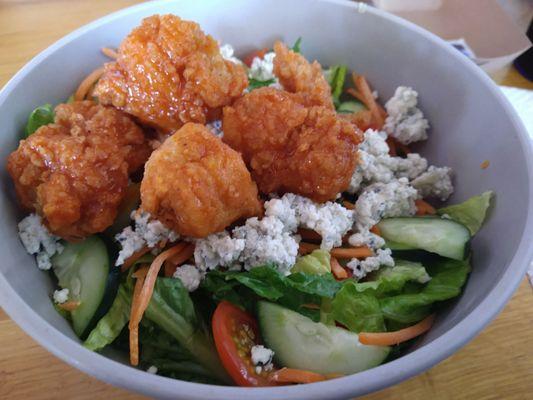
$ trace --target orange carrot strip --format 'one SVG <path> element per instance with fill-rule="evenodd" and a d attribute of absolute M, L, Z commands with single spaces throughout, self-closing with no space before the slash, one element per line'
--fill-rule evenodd
<path fill-rule="evenodd" d="M 366 101 L 361 93 L 356 90 L 357 89 L 351 88 L 349 88 L 345 91 L 349 94 L 364 104 L 366 103 Z"/>
<path fill-rule="evenodd" d="M 146 246 L 144 247 L 133 254 L 127 259 L 125 261 L 121 267 L 121 271 L 124 272 L 130 268 L 137 260 L 147 253 L 150 249 Z"/>
<path fill-rule="evenodd" d="M 321 242 L 322 238 L 320 234 L 319 234 L 315 231 L 308 229 L 307 229 L 302 228 L 298 230 L 298 234 L 305 240 L 315 242 Z"/>
<path fill-rule="evenodd" d="M 428 331 L 431 327 L 436 316 L 432 314 L 416 324 L 398 331 L 390 332 L 377 332 L 373 333 L 369 332 L 363 332 L 359 333 L 359 341 L 363 344 L 368 345 L 389 346 L 398 344 L 414 338 Z"/>
<path fill-rule="evenodd" d="M 376 235 L 381 236 L 381 232 L 380 228 L 376 225 L 375 225 L 370 228 L 370 232 L 374 233 Z"/>
<path fill-rule="evenodd" d="M 85 99 L 91 88 L 98 80 L 102 76 L 104 72 L 104 68 L 100 67 L 92 72 L 81 82 L 74 95 L 74 100 L 79 101 Z"/>
<path fill-rule="evenodd" d="M 383 125 L 384 121 L 383 117 L 378 107 L 369 85 L 365 77 L 361 75 L 358 75 L 352 72 L 352 79 L 357 89 L 361 94 L 363 96 L 364 102 L 367 107 L 371 112 L 378 128 L 381 129 Z"/>
<path fill-rule="evenodd" d="M 299 249 L 299 254 L 303 255 L 306 254 L 310 253 L 315 250 L 320 248 L 320 246 L 316 244 L 304 242 L 300 242 Z"/>
<path fill-rule="evenodd" d="M 480 164 L 481 169 L 487 169 L 490 165 L 490 161 L 488 160 L 484 160 L 481 164 L 481 166 Z"/>
<path fill-rule="evenodd" d="M 145 279 L 146 274 L 148 270 L 146 267 L 140 269 L 133 274 L 137 279 L 136 281 L 132 298 L 132 303 L 130 312 L 129 335 L 130 359 L 130 364 L 136 366 L 139 362 L 139 349 L 138 340 L 139 324 L 132 324 L 132 318 L 135 312 L 139 305 L 140 296 L 141 292 Z"/>
<path fill-rule="evenodd" d="M 350 210 L 353 210 L 355 208 L 355 204 L 350 202 L 346 200 L 345 199 L 342 203 L 342 205 L 346 208 Z"/>
<path fill-rule="evenodd" d="M 373 256 L 373 251 L 369 247 L 365 246 L 360 247 L 342 248 L 335 248 L 331 250 L 330 254 L 335 257 L 343 259 L 354 258 L 365 258 Z"/>
<path fill-rule="evenodd" d="M 336 279 L 340 280 L 348 278 L 348 274 L 346 270 L 342 267 L 336 258 L 332 256 L 330 260 L 331 271 Z"/>
<path fill-rule="evenodd" d="M 272 373 L 269 378 L 271 381 L 279 383 L 302 383 L 300 384 L 317 382 L 326 380 L 325 376 L 314 372 L 308 371 L 289 368 L 283 368 L 279 370 Z"/>
<path fill-rule="evenodd" d="M 318 309 L 319 311 L 320 307 L 320 306 L 316 304 L 308 303 L 306 304 L 302 304 L 300 307 L 311 309 Z"/>
<path fill-rule="evenodd" d="M 150 266 L 140 293 L 137 307 L 132 308 L 132 313 L 130 321 L 130 331 L 132 326 L 138 326 L 147 307 L 151 299 L 158 274 L 165 260 L 173 256 L 183 249 L 181 246 L 177 245 L 164 251 L 155 258 Z"/>
<path fill-rule="evenodd" d="M 117 59 L 118 57 L 118 52 L 114 49 L 106 47 L 105 47 L 101 49 L 102 53 L 106 56 L 113 59 Z"/>
<path fill-rule="evenodd" d="M 164 276 L 169 277 L 173 275 L 176 270 L 176 268 L 193 256 L 194 252 L 194 245 L 183 242 L 183 246 L 182 250 L 172 257 L 165 261 L 164 270 Z"/>
<path fill-rule="evenodd" d="M 70 300 L 63 303 L 56 305 L 60 308 L 67 311 L 72 311 L 76 309 L 80 306 L 81 302 L 79 301 L 74 300 Z"/>
<path fill-rule="evenodd" d="M 421 199 L 417 199 L 416 201 L 415 199 L 415 204 L 417 211 L 416 210 L 416 215 L 435 215 L 436 213 L 436 209 L 428 203 L 425 201 Z"/>

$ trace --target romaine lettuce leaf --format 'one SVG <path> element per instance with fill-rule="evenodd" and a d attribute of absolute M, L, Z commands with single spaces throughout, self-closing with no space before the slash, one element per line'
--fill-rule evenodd
<path fill-rule="evenodd" d="M 480 195 L 472 197 L 462 203 L 441 208 L 437 210 L 439 215 L 447 215 L 452 219 L 464 225 L 469 229 L 472 236 L 478 232 L 482 225 L 486 217 L 487 211 L 491 203 L 491 201 L 494 196 L 494 192 L 488 191 Z"/>
<path fill-rule="evenodd" d="M 385 324 L 379 301 L 375 296 L 361 293 L 357 290 L 355 281 L 349 281 L 344 284 L 331 303 L 331 317 L 336 321 L 342 324 L 352 331 L 357 333 L 362 332 L 381 332 L 385 331 Z"/>
<path fill-rule="evenodd" d="M 405 293 L 394 296 L 382 298 L 379 300 L 384 317 L 390 320 L 402 323 L 415 323 L 422 319 L 431 313 L 432 305 L 436 302 L 447 300 L 458 296 L 461 292 L 461 290 L 466 281 L 470 268 L 469 260 L 461 261 L 439 257 L 434 260 L 432 264 L 426 266 L 431 278 L 428 284 L 421 289 L 418 293 Z"/>
<path fill-rule="evenodd" d="M 359 293 L 372 294 L 378 297 L 382 297 L 383 295 L 401 291 L 405 284 L 409 282 L 427 283 L 431 278 L 422 264 L 405 260 L 395 259 L 395 267 L 383 267 L 372 276 L 368 281 L 355 283 L 355 288 Z"/>
<path fill-rule="evenodd" d="M 276 81 L 275 79 L 261 80 L 256 79 L 254 78 L 250 78 L 249 80 L 249 84 L 248 89 L 249 91 L 262 87 L 269 86 L 275 83 Z"/>
<path fill-rule="evenodd" d="M 25 128 L 25 136 L 28 137 L 36 131 L 40 127 L 54 122 L 54 114 L 53 109 L 51 104 L 45 104 L 34 109 L 31 113 L 28 119 L 27 124 Z"/>
<path fill-rule="evenodd" d="M 340 97 L 342 93 L 345 81 L 347 70 L 347 65 L 335 65 L 324 71 L 324 75 L 329 84 L 331 88 L 332 95 L 333 101 L 336 107 L 338 107 L 340 103 Z"/>
<path fill-rule="evenodd" d="M 291 50 L 297 53 L 300 53 L 301 51 L 301 47 L 302 37 L 298 37 L 296 41 L 292 47 Z"/>
<path fill-rule="evenodd" d="M 331 272 L 330 257 L 329 251 L 318 249 L 307 255 L 298 258 L 295 264 L 290 271 L 293 273 L 300 272 L 308 274 L 321 275 Z"/>

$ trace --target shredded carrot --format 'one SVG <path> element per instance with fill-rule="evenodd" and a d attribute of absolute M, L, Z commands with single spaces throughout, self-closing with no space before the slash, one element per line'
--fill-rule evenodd
<path fill-rule="evenodd" d="M 298 230 L 298 234 L 302 237 L 302 239 L 313 242 L 319 242 L 322 240 L 322 236 L 315 231 L 308 229 L 307 229 L 302 228 Z"/>
<path fill-rule="evenodd" d="M 346 208 L 350 210 L 353 210 L 355 208 L 355 204 L 350 202 L 346 200 L 345 199 L 342 203 L 342 205 Z"/>
<path fill-rule="evenodd" d="M 375 235 L 382 236 L 381 233 L 381 232 L 380 228 L 376 225 L 375 225 L 370 228 L 370 232 L 374 233 Z"/>
<path fill-rule="evenodd" d="M 331 250 L 330 254 L 335 257 L 340 259 L 357 258 L 365 258 L 370 257 L 374 255 L 372 251 L 369 247 L 365 246 L 360 247 L 340 248 L 335 248 Z"/>
<path fill-rule="evenodd" d="M 164 251 L 155 258 L 149 268 L 141 290 L 139 296 L 139 301 L 132 305 L 132 309 L 129 327 L 130 327 L 130 331 L 134 328 L 138 329 L 139 324 L 152 296 L 158 274 L 165 260 L 173 256 L 182 250 L 182 248 L 179 244 Z"/>
<path fill-rule="evenodd" d="M 144 247 L 133 254 L 127 259 L 125 261 L 121 267 L 121 271 L 124 272 L 130 268 L 133 264 L 150 250 L 146 245 L 145 247 Z"/>
<path fill-rule="evenodd" d="M 365 77 L 361 75 L 358 75 L 352 72 L 352 79 L 356 88 L 358 92 L 362 96 L 361 100 L 370 111 L 371 112 L 378 129 L 382 129 L 384 122 L 384 118 L 373 95 L 369 85 Z"/>
<path fill-rule="evenodd" d="M 105 47 L 101 49 L 102 53 L 106 56 L 113 59 L 117 59 L 118 58 L 118 54 L 116 50 L 111 48 Z"/>
<path fill-rule="evenodd" d="M 398 331 L 390 332 L 363 332 L 359 333 L 359 340 L 362 344 L 369 345 L 387 346 L 396 345 L 414 338 L 428 331 L 431 327 L 436 316 L 432 314 L 416 324 Z"/>
<path fill-rule="evenodd" d="M 353 88 L 349 88 L 345 91 L 349 94 L 361 102 L 364 103 L 366 102 L 363 96 L 360 92 Z"/>
<path fill-rule="evenodd" d="M 335 257 L 331 256 L 330 262 L 331 270 L 334 276 L 337 280 L 347 279 L 348 275 L 347 271 L 343 268 Z"/>
<path fill-rule="evenodd" d="M 100 67 L 92 72 L 81 82 L 74 95 L 74 100 L 79 101 L 85 99 L 85 98 L 94 84 L 98 81 L 104 72 L 104 68 Z"/>
<path fill-rule="evenodd" d="M 139 362 L 139 347 L 138 342 L 139 324 L 132 324 L 132 320 L 135 310 L 139 307 L 140 297 L 141 292 L 145 279 L 148 268 L 144 267 L 135 272 L 133 276 L 137 278 L 134 289 L 130 313 L 129 332 L 130 361 L 130 364 L 136 366 Z"/>
<path fill-rule="evenodd" d="M 398 154 L 397 147 L 397 143 L 394 139 L 393 137 L 389 136 L 388 138 L 387 136 L 386 142 L 389 147 L 389 155 L 393 157 L 396 157 Z"/>
<path fill-rule="evenodd" d="M 436 209 L 428 203 L 425 201 L 421 199 L 416 199 L 418 200 L 415 200 L 416 211 L 416 215 L 435 215 L 436 213 Z"/>
<path fill-rule="evenodd" d="M 308 303 L 306 304 L 302 304 L 301 307 L 311 309 L 318 309 L 319 311 L 320 307 L 320 306 L 316 304 Z"/>
<path fill-rule="evenodd" d="M 63 303 L 56 305 L 60 308 L 67 311 L 72 311 L 76 309 L 80 306 L 81 302 L 76 300 L 70 300 Z"/>
<path fill-rule="evenodd" d="M 481 164 L 481 166 L 480 164 L 481 169 L 487 169 L 489 167 L 490 163 L 490 161 L 488 160 L 484 160 Z"/>
<path fill-rule="evenodd" d="M 269 378 L 271 381 L 279 383 L 298 383 L 300 384 L 317 382 L 326 380 L 327 378 L 323 375 L 314 372 L 308 371 L 289 368 L 283 368 L 272 373 Z"/>
<path fill-rule="evenodd" d="M 176 268 L 192 257 L 194 253 L 194 245 L 183 242 L 182 250 L 177 253 L 172 257 L 165 261 L 164 272 L 164 276 L 169 277 L 173 275 L 176 270 Z"/>

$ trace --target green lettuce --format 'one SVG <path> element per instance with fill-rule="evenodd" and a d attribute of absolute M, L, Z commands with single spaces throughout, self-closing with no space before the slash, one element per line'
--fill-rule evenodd
<path fill-rule="evenodd" d="M 382 312 L 384 317 L 389 320 L 405 324 L 416 323 L 431 313 L 433 304 L 436 302 L 444 301 L 460 295 L 462 288 L 466 281 L 470 268 L 469 260 L 461 261 L 439 257 L 434 260 L 431 265 L 426 266 L 431 278 L 430 282 L 417 292 L 404 293 L 394 296 L 379 299 Z"/>
<path fill-rule="evenodd" d="M 178 344 L 191 354 L 195 361 L 211 372 L 212 377 L 222 381 L 229 382 L 229 378 L 221 364 L 211 337 L 198 318 L 192 301 L 187 290 L 183 286 L 179 279 L 165 278 L 157 278 L 153 294 L 144 316 L 154 323 L 162 330 L 175 339 Z"/>
<path fill-rule="evenodd" d="M 480 195 L 472 197 L 462 203 L 441 208 L 437 210 L 439 215 L 447 215 L 452 219 L 466 226 L 470 230 L 471 236 L 477 233 L 481 227 L 486 217 L 488 209 L 494 196 L 494 192 L 488 191 Z"/>
<path fill-rule="evenodd" d="M 298 38 L 292 47 L 291 50 L 297 53 L 301 53 L 301 45 L 302 39 L 303 38 L 299 37 Z"/>
<path fill-rule="evenodd" d="M 381 332 L 385 331 L 385 321 L 381 310 L 379 301 L 375 296 L 361 293 L 357 290 L 355 281 L 349 281 L 344 284 L 331 303 L 331 317 L 336 321 L 342 324 L 352 331 L 357 333 L 362 331 L 369 332 Z"/>
<path fill-rule="evenodd" d="M 227 300 L 250 311 L 254 308 L 256 301 L 261 298 L 271 301 L 300 312 L 316 321 L 319 317 L 319 312 L 302 306 L 308 304 L 320 305 L 323 297 L 332 298 L 341 287 L 341 283 L 335 280 L 331 274 L 317 275 L 298 272 L 285 276 L 272 266 L 260 266 L 244 272 L 234 272 L 210 271 L 203 282 L 201 288 L 210 293 L 215 301 Z"/>
<path fill-rule="evenodd" d="M 383 297 L 383 295 L 401 291 L 407 282 L 417 282 L 422 284 L 427 283 L 431 279 L 423 265 L 417 262 L 395 259 L 395 267 L 383 267 L 370 277 L 368 281 L 355 283 L 355 288 L 359 293 L 372 294 L 378 297 Z"/>
<path fill-rule="evenodd" d="M 249 83 L 248 90 L 253 90 L 262 87 L 269 86 L 275 83 L 276 81 L 275 79 L 261 80 L 253 78 L 249 78 Z"/>
<path fill-rule="evenodd" d="M 324 74 L 331 88 L 332 95 L 333 101 L 336 107 L 338 107 L 340 102 L 340 97 L 342 93 L 345 81 L 347 70 L 347 65 L 335 65 L 324 71 Z"/>
<path fill-rule="evenodd" d="M 131 300 L 132 294 L 125 284 L 120 284 L 117 294 L 108 312 L 102 317 L 83 344 L 88 349 L 94 351 L 98 351 L 110 344 L 116 339 L 129 321 Z"/>
<path fill-rule="evenodd" d="M 51 104 L 45 104 L 34 109 L 31 113 L 28 119 L 25 129 L 25 136 L 28 137 L 36 131 L 40 127 L 54 122 L 54 114 L 53 109 Z"/>
<path fill-rule="evenodd" d="M 329 252 L 325 250 L 317 249 L 311 253 L 302 257 L 299 257 L 297 261 L 290 271 L 293 273 L 300 272 L 309 274 L 320 275 L 326 274 L 331 272 L 330 259 L 331 258 Z"/>

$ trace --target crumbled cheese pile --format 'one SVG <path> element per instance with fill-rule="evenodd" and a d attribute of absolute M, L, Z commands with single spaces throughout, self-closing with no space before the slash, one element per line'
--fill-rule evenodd
<path fill-rule="evenodd" d="M 273 63 L 275 56 L 275 52 L 268 52 L 261 58 L 256 56 L 253 60 L 248 73 L 249 78 L 254 79 L 261 81 L 266 81 L 272 79 L 278 80 L 277 79 L 273 71 Z"/>
<path fill-rule="evenodd" d="M 440 167 L 430 166 L 428 170 L 419 176 L 411 182 L 412 186 L 418 191 L 420 197 L 424 198 L 431 197 L 437 198 L 444 201 L 450 197 L 454 190 L 452 183 L 452 170 L 448 167 Z"/>
<path fill-rule="evenodd" d="M 355 259 L 355 258 L 351 260 L 347 263 L 347 267 L 351 269 L 353 273 L 353 277 L 358 280 L 366 276 L 369 272 L 375 271 L 384 266 L 394 267 L 395 263 L 391 255 L 391 250 L 387 248 L 385 249 L 377 249 L 376 255 L 372 257 L 368 257 L 363 260 Z"/>
<path fill-rule="evenodd" d="M 117 266 L 121 265 L 132 255 L 146 246 L 150 248 L 155 248 L 161 242 L 173 242 L 178 239 L 178 235 L 174 232 L 166 227 L 159 221 L 151 218 L 150 214 L 141 210 L 132 211 L 131 217 L 135 223 L 135 228 L 127 227 L 120 233 L 114 237 L 122 246 L 115 264 Z"/>
<path fill-rule="evenodd" d="M 188 264 L 184 264 L 179 266 L 176 270 L 172 276 L 173 278 L 180 279 L 184 287 L 190 292 L 196 290 L 199 286 L 203 277 L 199 270 L 193 265 Z"/>
<path fill-rule="evenodd" d="M 273 199 L 265 203 L 265 215 L 270 216 L 274 216 L 283 221 L 288 228 L 294 231 L 297 227 L 301 227 L 313 230 L 320 234 L 322 238 L 321 248 L 327 250 L 337 247 L 342 245 L 342 238 L 351 228 L 353 224 L 354 212 L 335 202 L 328 202 L 321 204 L 317 204 L 307 198 L 289 193 L 278 199 Z"/>
<path fill-rule="evenodd" d="M 230 61 L 236 64 L 242 64 L 242 61 L 238 59 L 238 58 L 234 56 L 234 48 L 229 44 L 225 44 L 219 47 L 221 56 L 226 60 Z"/>
<path fill-rule="evenodd" d="M 418 93 L 410 87 L 401 86 L 396 89 L 394 96 L 384 105 L 388 115 L 386 119 L 384 127 L 385 131 L 396 139 L 401 143 L 406 144 L 427 139 L 427 132 L 429 125 L 422 112 L 417 106 L 418 102 Z"/>
<path fill-rule="evenodd" d="M 53 255 L 57 253 L 60 254 L 63 250 L 63 245 L 59 242 L 60 238 L 51 234 L 48 230 L 42 223 L 41 217 L 36 214 L 30 214 L 17 224 L 20 238 L 26 250 L 29 254 L 36 255 L 37 264 L 39 269 L 44 270 L 49 270 L 52 265 L 50 260 Z"/>
<path fill-rule="evenodd" d="M 62 304 L 68 301 L 69 293 L 69 288 L 65 288 L 60 290 L 55 290 L 53 294 L 53 299 L 56 304 Z"/>
<path fill-rule="evenodd" d="M 269 371 L 273 369 L 272 360 L 273 362 L 274 351 L 261 345 L 254 345 L 251 349 L 251 358 L 252 362 L 255 367 L 256 374 L 260 374 L 263 371 Z"/>

